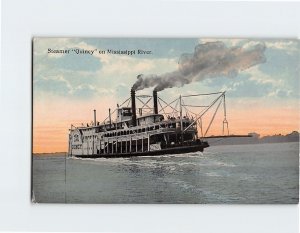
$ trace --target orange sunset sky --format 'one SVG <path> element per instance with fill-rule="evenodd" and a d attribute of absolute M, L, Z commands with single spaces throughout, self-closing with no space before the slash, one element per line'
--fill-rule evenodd
<path fill-rule="evenodd" d="M 265 46 L 264 53 L 265 61 L 239 71 L 233 76 L 222 75 L 204 78 L 185 85 L 165 89 L 157 94 L 167 101 L 171 101 L 180 95 L 226 91 L 227 116 L 230 134 L 247 134 L 251 132 L 255 132 L 261 135 L 286 134 L 299 129 L 300 116 L 299 111 L 299 44 L 297 40 L 197 39 L 121 39 L 35 38 L 34 43 L 33 82 L 33 153 L 43 153 L 68 151 L 68 130 L 73 123 L 74 126 L 89 123 L 93 120 L 93 109 L 97 109 L 97 121 L 102 121 L 108 116 L 108 107 L 113 109 L 129 97 L 131 88 L 139 74 L 164 74 L 178 69 L 178 60 L 182 54 L 193 53 L 195 46 L 220 40 L 227 48 L 242 48 L 246 50 L 255 48 L 257 44 Z M 217 117 L 208 135 L 217 135 L 222 133 L 222 110 Z M 140 49 L 152 52 L 148 54 L 108 54 L 107 50 L 119 50 L 136 51 Z M 137 94 L 152 94 L 153 86 L 137 92 Z M 69 53 L 48 53 L 49 49 L 54 50 L 70 50 Z M 76 53 L 76 51 L 95 51 L 88 53 Z M 189 104 L 199 104 L 199 100 L 195 100 Z"/>

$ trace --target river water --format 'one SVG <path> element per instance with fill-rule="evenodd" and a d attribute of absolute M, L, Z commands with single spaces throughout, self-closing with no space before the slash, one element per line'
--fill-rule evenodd
<path fill-rule="evenodd" d="M 249 204 L 298 203 L 299 191 L 299 143 L 271 143 L 265 144 L 213 146 L 206 149 L 204 153 L 194 153 L 175 155 L 168 155 L 153 157 L 112 158 L 108 159 L 103 158 L 93 159 L 65 158 L 64 154 L 57 156 L 33 155 L 33 185 L 35 201 L 39 203 L 212 203 L 216 204 L 229 203 Z"/>

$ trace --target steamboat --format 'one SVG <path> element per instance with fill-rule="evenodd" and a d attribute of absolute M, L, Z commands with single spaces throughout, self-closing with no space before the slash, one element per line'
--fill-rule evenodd
<path fill-rule="evenodd" d="M 205 138 L 198 135 L 199 128 L 202 129 L 201 117 L 219 100 L 223 100 L 225 108 L 225 92 L 211 93 L 220 95 L 208 106 L 199 106 L 204 108 L 200 114 L 189 115 L 187 111 L 183 112 L 183 108 L 187 108 L 183 101 L 183 97 L 189 96 L 181 96 L 177 99 L 177 106 L 173 107 L 170 105 L 176 101 L 170 103 L 164 102 L 158 95 L 154 89 L 152 96 L 136 96 L 135 90 L 131 88 L 131 97 L 127 99 L 124 103 L 117 107 L 112 113 L 109 108 L 109 115 L 102 123 L 96 121 L 96 110 L 94 110 L 94 120 L 92 123 L 78 127 L 71 125 L 69 132 L 69 144 L 68 155 L 77 157 L 92 158 L 104 157 L 108 158 L 115 157 L 148 156 L 152 156 L 170 154 L 182 154 L 192 152 L 201 152 L 209 146 L 208 142 L 203 140 Z M 142 107 L 137 109 L 136 102 L 137 97 L 139 100 L 143 97 L 148 97 L 148 101 L 142 101 Z M 164 111 L 167 107 L 171 107 L 173 112 L 170 116 Z M 224 124 L 227 124 L 226 117 L 226 111 L 224 111 L 225 117 L 223 124 L 223 133 L 224 131 Z M 112 121 L 112 116 L 115 112 L 116 119 Z M 152 99 L 153 106 L 148 106 L 151 99 Z M 161 101 L 166 105 L 163 108 Z M 219 107 L 222 101 L 220 101 L 216 111 Z M 146 108 L 148 113 L 143 113 Z M 160 105 L 160 111 L 158 108 L 158 102 Z"/>

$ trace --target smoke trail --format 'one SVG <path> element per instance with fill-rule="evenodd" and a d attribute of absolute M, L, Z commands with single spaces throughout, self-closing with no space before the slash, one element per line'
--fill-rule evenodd
<path fill-rule="evenodd" d="M 166 88 L 179 87 L 194 82 L 200 81 L 206 78 L 210 78 L 223 76 L 228 77 L 235 77 L 241 71 L 258 64 L 265 62 L 266 59 L 264 55 L 265 45 L 260 43 L 250 47 L 235 47 L 227 48 L 223 42 L 217 41 L 219 42 L 210 42 L 197 45 L 193 54 L 182 54 L 178 63 L 178 70 L 160 75 L 144 75 L 142 74 L 138 75 L 137 80 L 133 86 L 133 90 L 141 90 L 145 88 L 153 87 L 157 91 L 161 91 Z"/>

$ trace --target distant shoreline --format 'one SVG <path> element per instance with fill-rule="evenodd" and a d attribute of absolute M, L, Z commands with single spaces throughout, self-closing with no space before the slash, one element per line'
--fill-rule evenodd
<path fill-rule="evenodd" d="M 32 153 L 33 156 L 49 156 L 47 155 L 56 156 L 65 156 L 63 155 L 67 154 L 67 152 L 50 152 L 46 153 Z"/>
<path fill-rule="evenodd" d="M 236 138 L 234 137 L 230 138 L 230 137 L 225 140 L 221 138 L 221 139 L 216 138 L 214 139 L 209 139 L 207 140 L 209 144 L 212 143 L 218 142 L 218 145 L 233 145 L 254 144 L 262 144 L 277 143 L 298 142 L 299 144 L 299 132 L 295 131 L 294 131 L 289 134 L 285 135 L 281 135 L 281 134 L 269 136 L 260 137 L 260 135 L 256 133 L 249 133 L 248 135 L 252 137 L 244 138 Z"/>
<path fill-rule="evenodd" d="M 290 141 L 272 142 L 265 142 L 257 141 L 259 142 L 254 142 L 248 143 L 250 142 L 238 143 L 229 143 L 231 144 L 223 143 L 211 145 L 214 147 L 216 146 L 231 145 L 242 145 L 257 144 L 261 144 L 259 145 L 265 144 L 282 143 L 300 143 L 300 141 Z M 32 153 L 33 156 L 65 156 L 66 153 L 67 155 L 67 152 L 49 152 L 47 153 Z M 214 143 L 213 141 L 210 142 Z"/>

